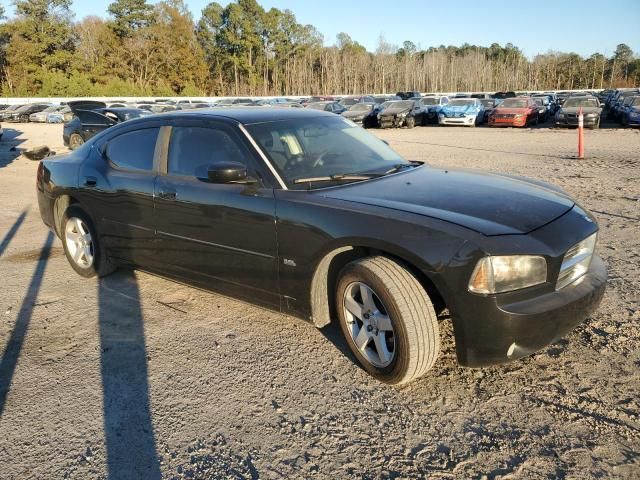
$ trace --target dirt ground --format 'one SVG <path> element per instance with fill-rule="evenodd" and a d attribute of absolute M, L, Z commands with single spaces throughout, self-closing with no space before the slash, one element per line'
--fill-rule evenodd
<path fill-rule="evenodd" d="M 355 365 L 333 325 L 320 331 L 306 322 L 138 272 L 120 272 L 99 282 L 78 277 L 68 265 L 58 239 L 52 237 L 40 221 L 34 186 L 37 165 L 9 149 L 45 144 L 62 152 L 61 125 L 7 125 L 0 150 L 0 479 L 291 478 L 430 478 L 543 479 L 640 478 L 640 131 L 609 129 L 586 132 L 586 161 L 574 159 L 577 140 L 575 130 L 432 127 L 375 132 L 408 158 L 425 160 L 433 165 L 482 169 L 524 175 L 554 182 L 567 190 L 596 215 L 600 224 L 599 251 L 610 269 L 609 287 L 600 309 L 567 338 L 528 359 L 478 371 L 457 366 L 449 321 L 443 320 L 444 346 L 436 367 L 426 377 L 401 389 L 379 384 Z"/>

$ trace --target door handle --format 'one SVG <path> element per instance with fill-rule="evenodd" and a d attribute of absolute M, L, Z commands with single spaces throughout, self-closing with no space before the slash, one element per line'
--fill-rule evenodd
<path fill-rule="evenodd" d="M 175 200 L 177 196 L 175 191 L 165 190 L 161 190 L 158 192 L 158 196 L 160 199 L 169 200 Z"/>
<path fill-rule="evenodd" d="M 87 177 L 85 177 L 85 179 L 84 186 L 89 187 L 96 187 L 97 183 L 97 179 L 95 177 L 89 176 Z"/>

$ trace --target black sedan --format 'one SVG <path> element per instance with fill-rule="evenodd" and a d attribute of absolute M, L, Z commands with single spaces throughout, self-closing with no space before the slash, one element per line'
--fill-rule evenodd
<path fill-rule="evenodd" d="M 64 145 L 74 150 L 98 133 L 118 123 L 151 114 L 152 113 L 144 109 L 130 108 L 99 108 L 94 110 L 87 110 L 77 109 L 73 111 L 74 115 L 70 121 L 64 124 L 63 131 L 63 139 Z"/>
<path fill-rule="evenodd" d="M 107 275 L 120 265 L 130 265 L 307 319 L 320 328 L 337 321 L 351 350 L 363 367 L 379 380 L 395 384 L 406 383 L 426 373 L 435 364 L 440 348 L 439 312 L 448 307 L 453 323 L 458 361 L 463 365 L 477 367 L 513 360 L 530 354 L 568 333 L 597 307 L 605 289 L 607 271 L 595 250 L 598 228 L 595 219 L 558 188 L 539 181 L 497 174 L 435 168 L 403 159 L 382 141 L 340 116 L 309 109 L 248 108 L 167 113 L 124 122 L 100 133 L 72 153 L 42 160 L 37 173 L 37 194 L 42 220 L 59 235 L 71 267 L 81 276 Z"/>

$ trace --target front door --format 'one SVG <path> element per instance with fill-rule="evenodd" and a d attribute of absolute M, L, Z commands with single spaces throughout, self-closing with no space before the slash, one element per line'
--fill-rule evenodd
<path fill-rule="evenodd" d="M 273 306 L 279 306 L 277 274 L 277 249 L 274 190 L 260 180 L 252 184 L 215 184 L 206 180 L 209 167 L 219 162 L 235 161 L 246 164 L 250 175 L 258 178 L 254 159 L 235 126 L 223 122 L 180 120 L 172 124 L 166 156 L 165 170 L 157 178 L 155 186 L 155 224 L 159 252 L 157 269 L 194 280 L 208 288 L 258 301 Z"/>

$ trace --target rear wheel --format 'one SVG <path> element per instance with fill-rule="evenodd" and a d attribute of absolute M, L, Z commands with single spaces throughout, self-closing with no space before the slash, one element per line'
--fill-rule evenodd
<path fill-rule="evenodd" d="M 64 213 L 60 230 L 65 254 L 72 268 L 82 277 L 105 276 L 113 272 L 115 268 L 107 258 L 103 249 L 91 218 L 79 205 L 71 205 Z"/>
<path fill-rule="evenodd" d="M 391 384 L 405 384 L 425 374 L 434 364 L 438 356 L 440 345 L 439 327 L 433 306 L 425 290 L 409 271 L 391 259 L 379 255 L 354 261 L 345 266 L 340 275 L 337 288 L 337 311 L 341 329 L 349 347 L 365 370 L 380 381 Z"/>
<path fill-rule="evenodd" d="M 84 140 L 80 134 L 76 133 L 72 133 L 69 139 L 69 149 L 74 150 L 81 146 L 84 142 Z"/>

